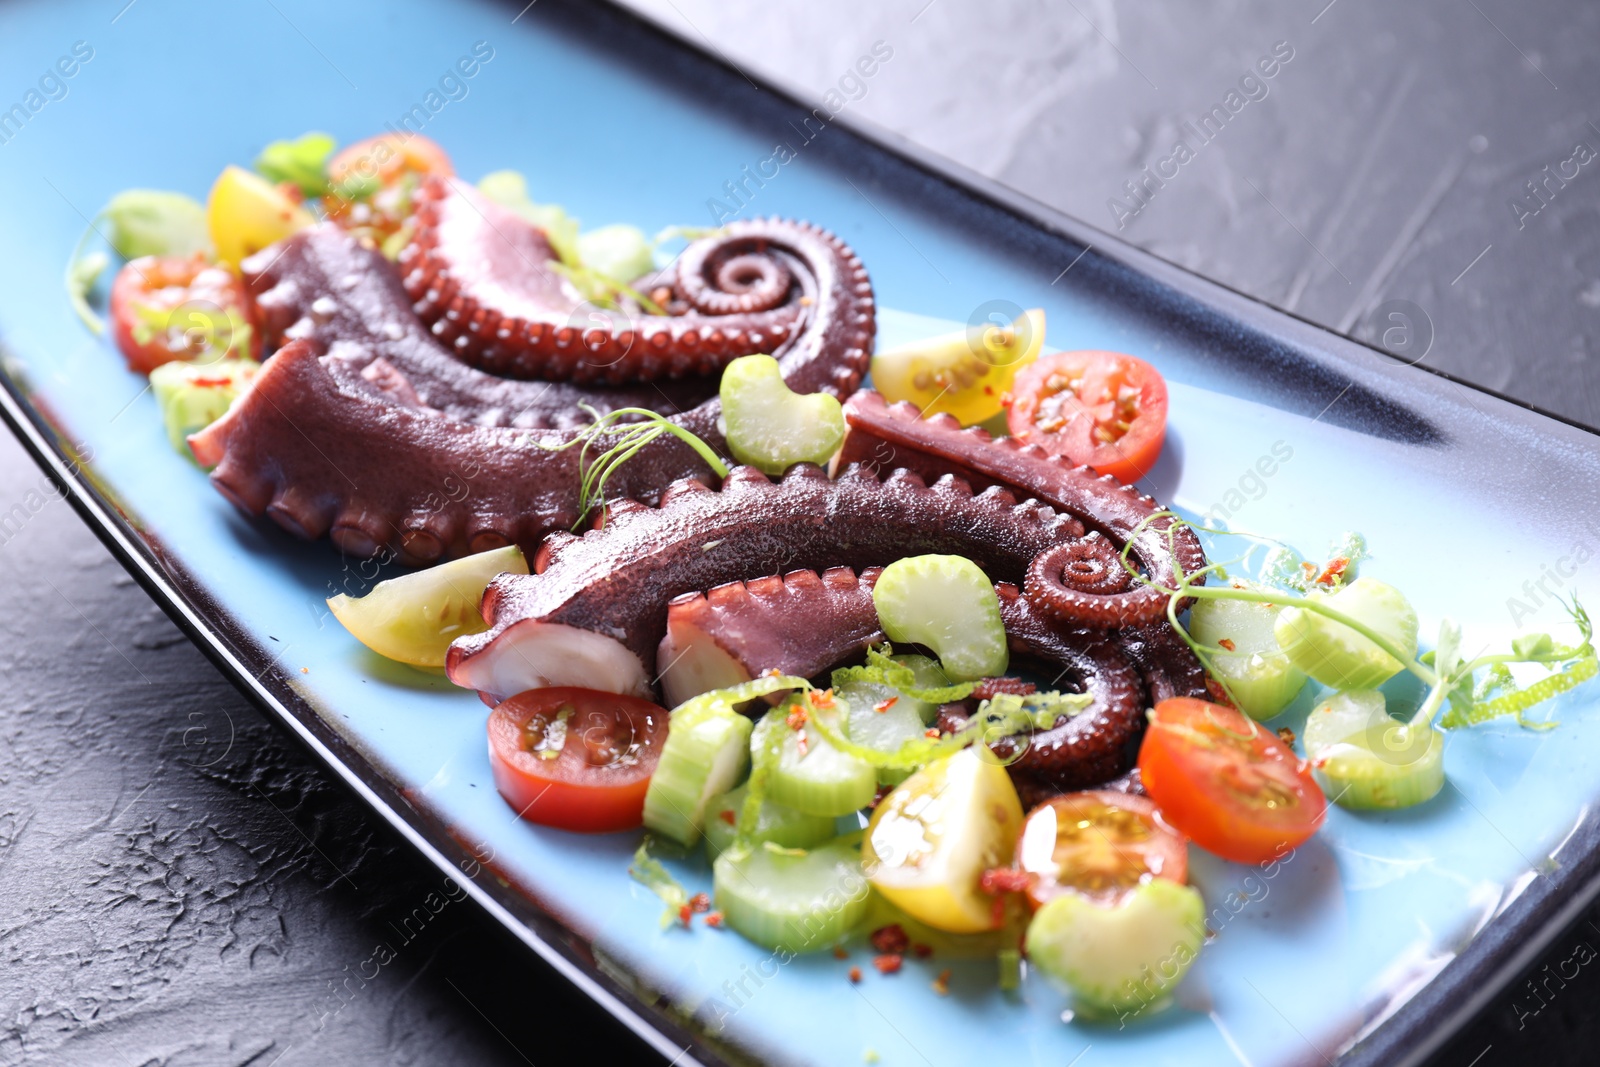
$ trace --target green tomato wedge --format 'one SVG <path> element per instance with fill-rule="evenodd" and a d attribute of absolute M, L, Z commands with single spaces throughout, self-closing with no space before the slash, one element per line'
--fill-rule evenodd
<path fill-rule="evenodd" d="M 808 814 L 829 817 L 848 815 L 870 804 L 877 793 L 877 770 L 865 761 L 839 751 L 827 741 L 813 723 L 800 721 L 802 708 L 809 716 L 809 693 L 768 711 L 756 728 L 751 740 L 752 753 L 760 754 L 769 745 L 776 745 L 779 753 L 766 786 L 768 799 Z"/>
<path fill-rule="evenodd" d="M 1129 1014 L 1163 1007 L 1199 952 L 1205 936 L 1203 898 L 1194 888 L 1157 878 L 1137 886 L 1111 904 L 1070 893 L 1053 898 L 1034 914 L 1025 936 L 1028 959 L 1045 974 L 1068 986 L 1078 1006 L 1091 1012 Z"/>
<path fill-rule="evenodd" d="M 806 462 L 825 465 L 842 444 L 845 428 L 840 402 L 828 393 L 796 394 L 784 381 L 776 359 L 767 355 L 749 355 L 731 361 L 723 372 L 720 389 L 726 440 L 735 460 L 771 475 L 780 475 L 795 463 Z"/>
<path fill-rule="evenodd" d="M 685 845 L 692 845 L 700 836 L 712 798 L 729 790 L 749 768 L 749 741 L 753 725 L 720 690 L 689 701 L 670 712 L 668 735 L 645 797 L 642 820 L 646 828 Z"/>
<path fill-rule="evenodd" d="M 170 441 L 175 449 L 186 456 L 192 456 L 186 437 L 205 428 L 225 414 L 233 401 L 251 384 L 261 364 L 249 359 L 220 359 L 205 364 L 174 361 L 163 364 L 150 371 L 149 380 Z"/>
<path fill-rule="evenodd" d="M 811 848 L 831 840 L 836 834 L 836 818 L 813 815 L 764 799 L 760 806 L 748 844 L 753 846 L 769 842 L 782 848 Z M 742 786 L 714 798 L 707 807 L 704 828 L 707 857 L 713 860 L 733 846 L 738 838 L 737 823 L 743 811 L 748 787 Z"/>
<path fill-rule="evenodd" d="M 841 838 L 812 849 L 788 849 L 769 843 L 724 851 L 713 864 L 713 897 L 728 926 L 754 942 L 770 949 L 798 953 L 825 949 L 847 936 L 867 914 L 871 890 L 861 870 L 857 845 L 853 838 Z"/>
<path fill-rule="evenodd" d="M 1412 725 L 1388 715 L 1384 694 L 1373 689 L 1337 693 L 1314 708 L 1307 718 L 1302 737 L 1315 780 L 1330 800 L 1351 810 L 1391 810 L 1409 807 L 1429 800 L 1441 790 L 1445 779 L 1443 763 L 1444 733 L 1427 724 Z"/>
<path fill-rule="evenodd" d="M 1277 642 L 1295 666 L 1326 686 L 1344 690 L 1374 689 L 1400 671 L 1405 666 L 1364 636 L 1344 624 L 1299 606 L 1285 607 L 1274 623 Z M 1418 645 L 1418 620 L 1415 610 L 1398 590 L 1374 579 L 1362 577 L 1333 594 L 1312 594 L 1316 599 L 1368 627 L 1414 659 Z"/>
<path fill-rule="evenodd" d="M 417 667 L 442 668 L 449 645 L 457 638 L 487 630 L 478 608 L 488 582 L 501 573 L 528 574 L 528 566 L 519 548 L 513 545 L 466 557 L 377 584 L 369 594 L 358 598 L 342 594 L 327 599 L 328 607 L 349 632 L 370 649 L 390 659 Z"/>
<path fill-rule="evenodd" d="M 878 353 L 871 361 L 872 384 L 889 402 L 910 401 L 927 416 L 948 412 L 969 427 L 1001 414 L 1004 400 L 1019 370 L 1035 361 L 1042 349 L 1045 333 L 1045 313 L 1038 308 L 1024 312 L 1005 328 L 992 322 L 975 322 L 965 330 L 904 345 Z"/>
<path fill-rule="evenodd" d="M 1223 651 L 1208 653 L 1210 671 L 1226 685 L 1240 709 L 1255 720 L 1264 721 L 1277 716 L 1303 688 L 1307 677 L 1280 648 L 1275 633 L 1275 623 L 1283 607 L 1244 601 L 1201 599 L 1191 609 L 1189 632 L 1198 643 Z"/>
<path fill-rule="evenodd" d="M 892 641 L 921 644 L 934 650 L 945 673 L 956 682 L 1003 675 L 1009 665 L 1009 651 L 997 595 L 988 577 L 973 561 L 954 555 L 924 555 L 897 560 L 884 569 L 873 588 L 873 601 L 884 632 Z"/>

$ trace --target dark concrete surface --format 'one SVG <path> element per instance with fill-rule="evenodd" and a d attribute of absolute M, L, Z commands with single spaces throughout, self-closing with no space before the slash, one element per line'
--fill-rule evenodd
<path fill-rule="evenodd" d="M 735 62 L 819 96 L 872 40 L 892 41 L 897 56 L 851 106 L 856 113 L 1095 224 L 1150 250 L 1329 327 L 1389 343 L 1399 352 L 1590 425 L 1600 422 L 1593 349 L 1600 312 L 1600 160 L 1559 170 L 1580 142 L 1599 150 L 1600 8 L 1574 1 L 1426 0 L 1403 5 L 1366 0 L 1210 0 L 1181 4 L 814 0 L 730 6 L 709 0 L 635 0 Z M 0 514 L 20 502 L 35 515 L 0 541 L 0 1065 L 539 1064 L 657 1061 L 467 902 L 447 905 L 373 978 L 369 958 L 442 880 L 325 773 L 266 724 L 179 634 L 82 526 L 13 442 L 0 440 Z M 1436 1059 L 1439 1065 L 1591 1064 L 1600 1034 L 1600 969 L 1573 965 L 1600 942 L 1600 915 L 1588 914 L 1533 969 L 1541 995 L 1519 982 Z M 1280 41 L 1294 54 L 1212 139 L 1139 205 L 1124 190 Z M 1555 170 L 1538 200 L 1526 187 Z"/>

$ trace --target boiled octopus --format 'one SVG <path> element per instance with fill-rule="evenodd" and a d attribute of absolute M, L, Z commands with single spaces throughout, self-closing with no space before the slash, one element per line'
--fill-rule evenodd
<path fill-rule="evenodd" d="M 1145 633 L 1065 628 L 1017 590 L 1036 558 L 1061 546 L 1099 538 L 1074 517 L 997 485 L 978 492 L 951 474 L 931 483 L 903 467 L 884 476 L 858 463 L 831 480 L 814 465 L 796 465 L 778 482 L 750 468 L 734 469 L 718 492 L 689 479 L 671 486 L 657 508 L 618 500 L 599 529 L 547 538 L 530 575 L 502 575 L 489 585 L 482 606 L 490 631 L 455 642 L 445 664 L 450 679 L 493 700 L 533 687 L 577 684 L 648 697 L 659 678 L 672 702 L 709 688 L 733 684 L 768 669 L 814 677 L 883 639 L 870 595 L 877 567 L 912 554 L 948 553 L 966 556 L 995 578 L 1008 638 L 1019 658 L 1040 665 L 1056 685 L 1089 693 L 1091 708 L 1026 738 L 1026 751 L 1012 752 L 1011 772 L 1022 792 L 1031 797 L 1105 782 L 1129 770 L 1143 733 L 1145 709 L 1153 700 L 1205 692 L 1199 665 L 1177 640 L 1152 657 Z"/>
<path fill-rule="evenodd" d="M 244 276 L 258 306 L 269 345 L 282 345 L 226 416 L 191 438 L 191 446 L 219 491 L 247 514 L 268 516 L 299 538 L 330 537 L 344 553 L 365 557 L 391 550 L 407 563 L 421 565 L 516 542 L 531 554 L 546 534 L 580 521 L 580 448 L 570 447 L 597 414 L 632 406 L 655 410 L 723 452 L 716 374 L 628 385 L 504 379 L 458 360 L 470 346 L 441 343 L 449 320 L 423 325 L 394 265 L 335 225 L 324 223 L 245 260 Z M 783 330 L 762 332 L 791 390 L 848 398 L 864 375 L 874 334 L 874 304 L 869 280 L 857 257 L 835 238 L 808 224 L 773 220 L 739 223 L 692 246 L 679 263 L 677 288 L 708 302 L 704 283 L 682 281 L 684 268 L 737 259 L 744 267 L 713 272 L 738 286 L 762 254 L 780 263 L 788 294 Z M 610 488 L 620 496 L 652 501 L 680 477 L 715 481 L 711 471 L 689 445 L 663 434 L 620 469 Z M 719 316 L 691 308 L 650 334 L 644 349 L 655 353 L 665 337 L 663 374 L 697 366 L 704 339 L 717 333 Z M 493 225 L 536 263 L 552 255 L 542 230 L 503 210 Z M 554 331 L 556 350 L 588 343 L 575 326 Z M 610 439 L 601 435 L 590 449 L 602 452 Z M 485 259 L 507 266 L 486 246 Z"/>
<path fill-rule="evenodd" d="M 585 305 L 568 280 L 547 265 L 553 257 L 545 235 L 463 183 L 434 177 L 418 189 L 414 239 L 399 257 L 404 283 L 418 315 L 463 361 L 497 374 L 526 379 L 621 383 L 719 373 L 728 362 L 747 353 L 772 353 L 803 328 L 816 287 L 829 288 L 828 266 L 840 257 L 837 242 L 805 226 L 770 222 L 732 222 L 716 240 L 695 242 L 686 249 L 668 278 L 639 280 L 672 314 L 648 315 L 633 301 L 614 314 Z M 870 283 L 861 275 L 844 280 L 856 297 L 871 300 Z"/>

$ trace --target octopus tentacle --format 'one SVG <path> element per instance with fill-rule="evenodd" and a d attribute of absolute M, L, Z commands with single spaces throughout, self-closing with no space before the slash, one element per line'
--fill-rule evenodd
<path fill-rule="evenodd" d="M 228 414 L 190 440 L 222 494 L 250 515 L 267 515 L 297 537 L 329 536 L 347 554 L 370 555 L 391 549 L 406 563 L 423 564 L 514 542 L 533 554 L 546 534 L 572 526 L 580 518 L 578 448 L 566 448 L 592 420 L 580 404 L 602 413 L 625 407 L 652 408 L 721 450 L 720 407 L 715 377 L 627 387 L 502 379 L 461 363 L 416 316 L 393 265 L 333 225 L 302 232 L 244 262 L 245 278 L 261 309 L 268 342 L 283 346 Z M 855 257 L 830 237 L 833 258 L 812 275 L 803 263 L 793 266 L 814 296 L 808 326 L 775 351 L 790 389 L 848 397 L 865 372 L 875 326 L 870 286 Z M 715 475 L 689 445 L 663 434 L 618 470 L 607 488 L 620 496 L 652 501 L 679 478 L 714 484 Z"/>
<path fill-rule="evenodd" d="M 656 664 L 667 705 L 672 707 L 699 693 L 744 682 L 765 671 L 812 678 L 884 640 L 871 594 L 881 568 L 867 568 L 859 573 L 846 566 L 821 571 L 803 570 L 730 583 L 676 597 L 668 602 L 666 632 L 657 649 Z"/>
<path fill-rule="evenodd" d="M 1203 548 L 1192 529 L 1158 513 L 1163 510 L 1152 498 L 1109 477 L 1049 455 L 1036 445 L 1023 445 L 1012 438 L 994 439 L 981 428 L 962 429 L 948 414 L 922 419 L 914 407 L 906 402 L 890 406 L 876 392 L 860 391 L 845 404 L 845 416 L 849 429 L 839 462 L 909 468 L 931 478 L 953 473 L 976 487 L 998 485 L 1009 487 L 1080 519 L 1086 526 L 1110 538 L 1118 551 L 1131 542 L 1132 555 L 1152 583 L 1171 588 L 1181 573 L 1194 573 L 1206 565 Z M 1039 594 L 1063 622 L 1097 628 L 1113 628 L 1155 622 L 1165 614 L 1168 596 L 1150 585 L 1098 595 L 1080 589 L 1075 596 Z"/>
<path fill-rule="evenodd" d="M 858 259 L 834 237 L 807 223 L 772 220 L 738 221 L 688 247 L 665 285 L 667 306 L 680 314 L 652 315 L 627 302 L 619 311 L 593 307 L 564 277 L 547 266 L 556 258 L 543 231 L 462 183 L 431 178 L 418 192 L 416 236 L 401 256 L 404 284 L 422 321 L 463 361 L 508 377 L 618 383 L 714 374 L 738 355 L 774 352 L 803 331 L 814 330 L 830 311 L 819 303 L 838 285 L 858 300 L 871 300 L 871 288 Z"/>
<path fill-rule="evenodd" d="M 734 581 L 800 568 L 821 570 L 835 565 L 878 566 L 921 553 L 956 553 L 970 558 L 997 580 L 1020 582 L 1034 556 L 1084 532 L 1081 523 L 1033 501 L 1019 502 L 999 486 L 976 494 L 962 481 L 948 476 L 931 485 L 914 473 L 898 469 L 882 480 L 866 467 L 850 467 L 832 481 L 816 466 L 801 464 L 775 483 L 751 467 L 733 470 L 719 492 L 676 492 L 659 508 L 630 510 L 601 529 L 561 542 L 542 555 L 543 571 L 529 576 L 502 575 L 489 585 L 482 606 L 489 632 L 456 641 L 447 657 L 447 672 L 456 684 L 501 696 L 571 677 L 573 667 L 545 651 L 546 640 L 577 629 L 610 644 L 608 663 L 629 669 L 585 675 L 582 684 L 624 692 L 648 691 L 648 671 L 666 631 L 666 607 L 673 597 Z"/>

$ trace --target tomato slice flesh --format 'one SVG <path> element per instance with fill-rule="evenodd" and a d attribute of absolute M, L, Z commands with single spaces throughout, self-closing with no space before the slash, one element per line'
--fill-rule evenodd
<path fill-rule="evenodd" d="M 1112 900 L 1155 877 L 1181 884 L 1186 882 L 1188 862 L 1186 841 L 1167 823 L 1151 799 L 1133 794 L 1103 790 L 1071 793 L 1056 797 L 1038 806 L 1028 815 L 1017 847 L 1018 867 L 1034 876 L 1027 889 L 1028 902 L 1035 910 L 1056 896 L 1071 892 Z"/>
<path fill-rule="evenodd" d="M 535 823 L 580 832 L 598 833 L 629 829 L 641 825 L 645 795 L 667 733 L 668 712 L 657 705 L 635 697 L 573 687 L 552 687 L 525 691 L 498 704 L 490 714 L 487 727 L 490 759 L 497 789 L 519 816 Z"/>
<path fill-rule="evenodd" d="M 1036 443 L 1050 452 L 1130 484 L 1147 474 L 1159 457 L 1165 437 L 1168 405 L 1167 387 L 1161 375 L 1146 362 L 1125 354 L 1094 350 L 1057 353 L 1041 358 L 1017 374 L 1006 416 L 1011 434 L 1026 443 Z"/>
<path fill-rule="evenodd" d="M 201 357 L 210 348 L 227 347 L 228 357 L 253 358 L 260 350 L 257 330 L 243 330 L 245 337 L 232 337 L 233 323 L 252 327 L 254 307 L 238 278 L 225 267 L 209 262 L 203 257 L 141 257 L 124 265 L 113 282 L 109 307 L 114 339 L 131 369 L 146 374 L 164 363 Z"/>
<path fill-rule="evenodd" d="M 1226 859 L 1244 863 L 1260 863 L 1280 858 L 1312 836 L 1326 816 L 1326 800 L 1305 764 L 1278 737 L 1234 709 L 1190 698 L 1174 698 L 1156 704 L 1140 751 L 1139 766 L 1144 787 L 1172 825 L 1198 845 Z"/>

